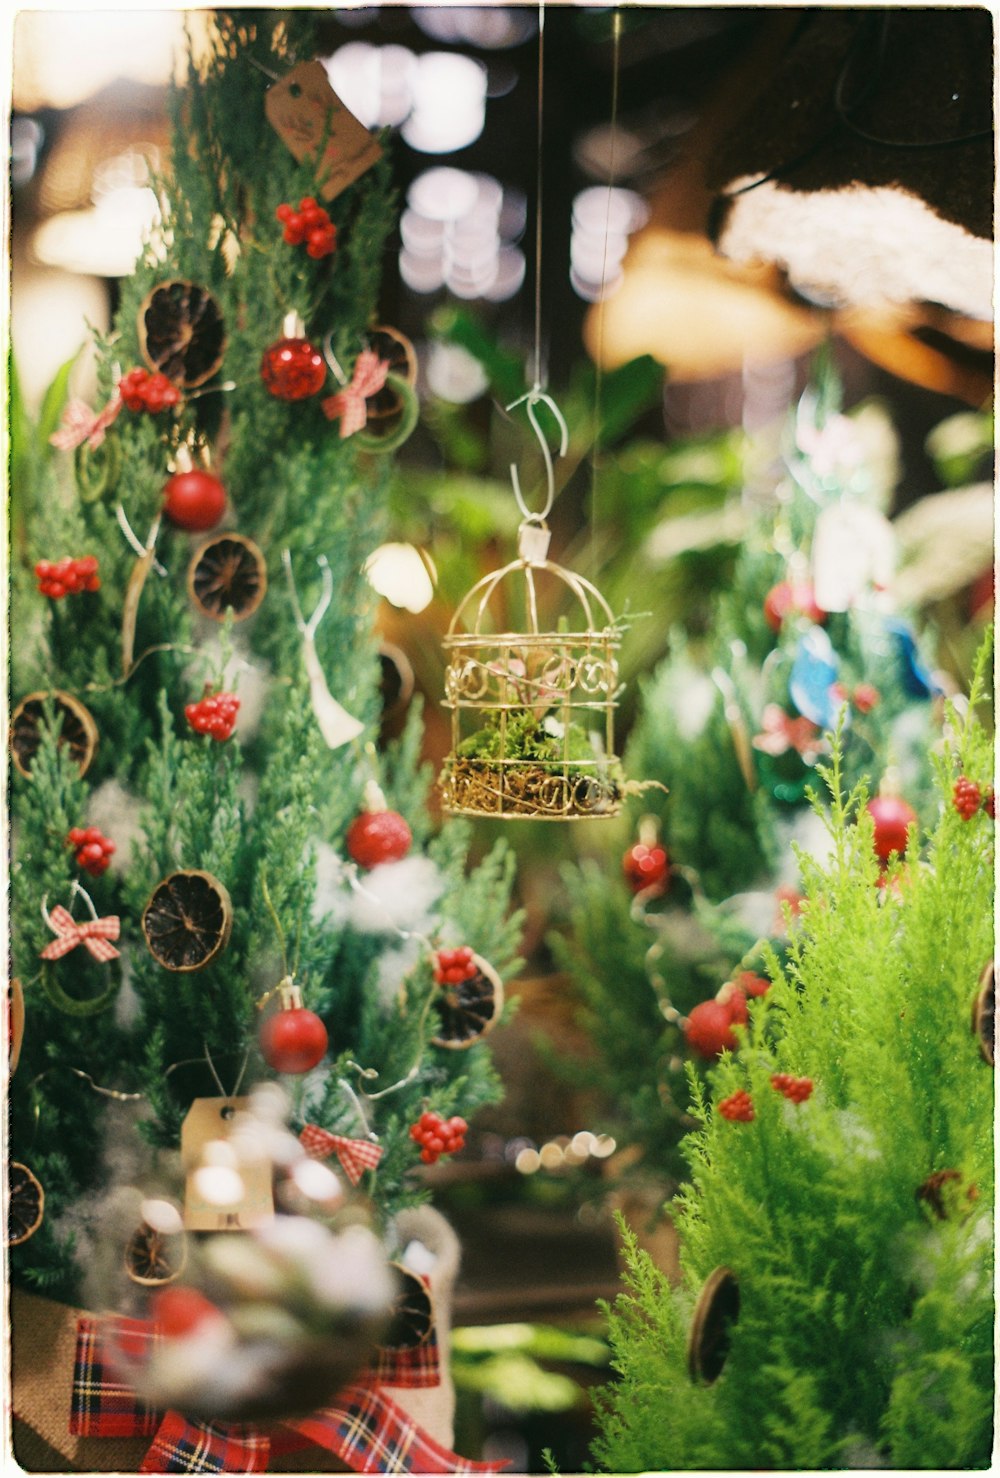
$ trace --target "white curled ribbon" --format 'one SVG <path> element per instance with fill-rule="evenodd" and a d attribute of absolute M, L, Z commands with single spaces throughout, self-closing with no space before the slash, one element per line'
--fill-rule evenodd
<path fill-rule="evenodd" d="M 292 570 L 290 551 L 286 547 L 281 555 L 289 585 L 290 596 L 295 622 L 303 642 L 303 659 L 310 686 L 311 705 L 319 727 L 327 746 L 334 750 L 357 738 L 364 731 L 364 724 L 349 713 L 331 694 L 315 647 L 315 633 L 331 602 L 333 591 L 333 578 L 326 555 L 319 556 L 317 562 L 321 568 L 323 587 L 322 594 L 309 620 L 305 619 L 299 603 Z"/>

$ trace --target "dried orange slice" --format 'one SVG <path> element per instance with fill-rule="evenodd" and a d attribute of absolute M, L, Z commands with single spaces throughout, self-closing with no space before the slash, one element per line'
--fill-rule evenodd
<path fill-rule="evenodd" d="M 230 896 L 225 886 L 209 873 L 199 870 L 181 870 L 170 875 L 159 883 L 147 903 L 142 918 L 142 928 L 148 949 L 160 965 L 169 970 L 181 973 L 197 971 L 207 966 L 227 944 L 232 927 L 232 906 Z"/>
<path fill-rule="evenodd" d="M 477 954 L 472 954 L 472 961 L 476 968 L 476 973 L 460 983 L 439 986 L 433 1005 L 439 1020 L 438 1032 L 431 1039 L 436 1046 L 452 1049 L 465 1049 L 475 1044 L 492 1028 L 501 1013 L 504 1001 L 503 982 L 493 966 Z"/>
<path fill-rule="evenodd" d="M 972 1015 L 972 1029 L 978 1040 L 980 1053 L 986 1062 L 993 1066 L 995 1061 L 995 971 L 994 962 L 990 961 L 984 969 L 980 977 L 980 988 L 974 1001 Z"/>
<path fill-rule="evenodd" d="M 126 1272 L 130 1280 L 143 1287 L 159 1287 L 171 1282 L 184 1270 L 187 1258 L 187 1240 L 183 1230 L 165 1234 L 143 1221 L 132 1235 L 126 1247 L 124 1259 Z"/>
<path fill-rule="evenodd" d="M 15 977 L 10 980 L 8 995 L 9 1070 L 11 1075 L 16 1071 L 24 1035 L 25 1011 L 23 989 L 19 980 Z"/>
<path fill-rule="evenodd" d="M 14 710 L 10 727 L 10 746 L 15 767 L 23 775 L 30 778 L 32 764 L 41 741 L 41 730 L 45 723 L 44 705 L 47 699 L 51 704 L 57 719 L 62 719 L 58 742 L 60 746 L 66 746 L 81 775 L 85 774 L 93 758 L 98 742 L 98 728 L 88 709 L 73 696 L 60 690 L 34 692 L 24 697 Z"/>
<path fill-rule="evenodd" d="M 7 1221 L 9 1246 L 16 1246 L 26 1241 L 36 1232 L 42 1221 L 44 1209 L 44 1192 L 40 1183 L 28 1167 L 18 1162 L 10 1162 L 8 1174 L 9 1196 Z"/>
<path fill-rule="evenodd" d="M 390 376 L 412 387 L 416 384 L 417 366 L 416 353 L 410 340 L 398 330 L 385 326 L 378 326 L 369 331 L 367 338 L 369 348 L 377 354 L 380 360 L 388 362 Z M 366 413 L 369 421 L 378 421 L 384 418 L 399 415 L 402 410 L 402 399 L 399 389 L 388 378 L 386 384 L 374 395 L 366 399 Z"/>
<path fill-rule="evenodd" d="M 389 1326 L 381 1342 L 381 1348 L 389 1350 L 414 1349 L 425 1343 L 431 1335 L 434 1325 L 433 1305 L 428 1287 L 422 1279 L 400 1264 L 394 1262 L 393 1266 L 402 1283 L 392 1307 Z"/>
<path fill-rule="evenodd" d="M 267 588 L 266 564 L 262 552 L 253 541 L 239 534 L 228 533 L 210 538 L 195 552 L 189 565 L 187 582 L 190 598 L 200 613 L 220 622 L 230 611 L 235 620 L 243 620 L 252 614 L 261 603 Z"/>
<path fill-rule="evenodd" d="M 222 313 L 214 299 L 204 286 L 178 279 L 159 284 L 147 296 L 139 308 L 138 329 L 141 354 L 151 369 L 161 372 L 178 387 L 188 389 L 202 384 L 218 371 L 223 361 L 226 339 Z"/>
<path fill-rule="evenodd" d="M 698 1297 L 689 1334 L 687 1353 L 688 1370 L 692 1380 L 712 1384 L 722 1372 L 729 1352 L 732 1327 L 739 1315 L 740 1305 L 739 1283 L 731 1270 L 725 1267 L 718 1267 L 710 1274 Z"/>

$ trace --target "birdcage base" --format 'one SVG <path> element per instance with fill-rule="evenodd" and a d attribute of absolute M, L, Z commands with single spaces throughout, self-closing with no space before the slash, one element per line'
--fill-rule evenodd
<path fill-rule="evenodd" d="M 568 820 L 610 818 L 617 814 L 621 805 L 621 787 L 607 775 L 572 769 L 565 771 L 538 764 L 515 762 L 502 765 L 452 755 L 440 781 L 443 809 L 451 814 L 508 819 Z"/>

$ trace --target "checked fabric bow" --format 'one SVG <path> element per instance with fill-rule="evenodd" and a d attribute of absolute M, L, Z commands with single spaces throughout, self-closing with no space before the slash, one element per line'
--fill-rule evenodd
<path fill-rule="evenodd" d="M 57 936 L 41 952 L 41 958 L 48 960 L 57 960 L 82 943 L 93 957 L 100 962 L 107 962 L 118 957 L 120 952 L 109 942 L 119 937 L 120 921 L 117 915 L 77 922 L 62 905 L 57 905 L 47 917 L 47 922 Z"/>
<path fill-rule="evenodd" d="M 340 438 L 346 438 L 365 427 L 367 420 L 366 400 L 376 394 L 384 387 L 390 366 L 388 361 L 383 360 L 372 350 L 363 350 L 358 354 L 351 382 L 335 394 L 321 402 L 321 408 L 329 420 L 340 418 Z"/>
<path fill-rule="evenodd" d="M 334 1153 L 353 1186 L 358 1184 L 364 1171 L 376 1168 L 383 1154 L 383 1147 L 368 1140 L 351 1138 L 331 1133 L 316 1125 L 306 1124 L 298 1136 L 308 1156 L 315 1159 L 325 1159 Z"/>

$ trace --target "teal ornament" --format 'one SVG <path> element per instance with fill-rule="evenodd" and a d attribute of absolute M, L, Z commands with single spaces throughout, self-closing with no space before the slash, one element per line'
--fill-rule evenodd
<path fill-rule="evenodd" d="M 822 627 L 813 624 L 798 640 L 789 683 L 789 695 L 799 713 L 823 730 L 834 728 L 845 699 L 837 686 L 839 660 L 828 634 Z M 849 718 L 849 710 L 845 715 L 845 724 Z"/>

